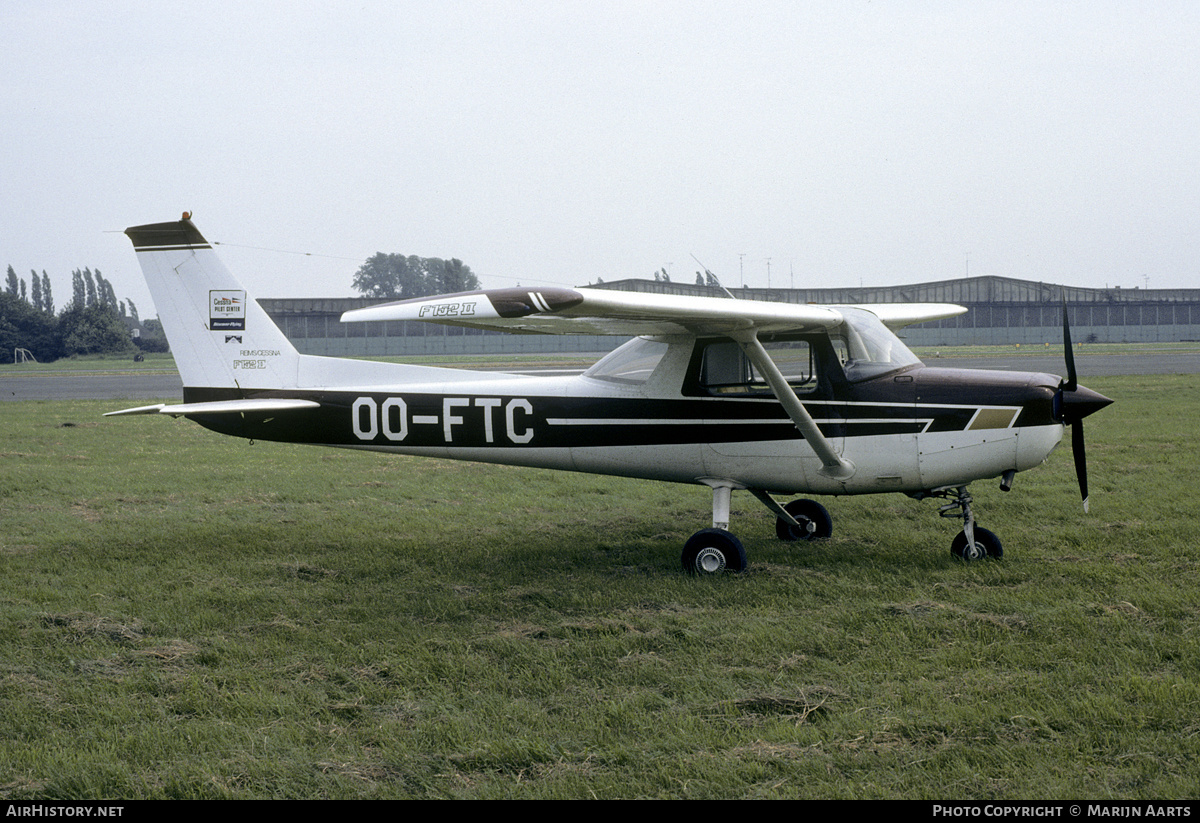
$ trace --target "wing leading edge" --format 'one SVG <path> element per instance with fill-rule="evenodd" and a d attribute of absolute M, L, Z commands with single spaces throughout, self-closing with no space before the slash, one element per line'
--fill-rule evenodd
<path fill-rule="evenodd" d="M 843 323 L 843 316 L 835 307 L 747 300 L 578 288 L 553 287 L 538 289 L 508 288 L 402 300 L 343 313 L 342 323 L 410 320 L 523 333 L 620 335 L 627 336 L 684 334 L 693 335 L 725 335 L 750 331 L 774 332 L 831 329 Z M 859 307 L 876 313 L 884 323 L 892 327 L 955 316 L 967 310 L 951 304 L 896 304 Z"/>

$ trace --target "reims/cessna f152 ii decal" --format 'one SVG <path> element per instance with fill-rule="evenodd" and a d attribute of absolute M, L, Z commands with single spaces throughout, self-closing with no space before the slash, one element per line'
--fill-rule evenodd
<path fill-rule="evenodd" d="M 731 492 L 746 489 L 772 511 L 783 541 L 829 537 L 832 526 L 827 509 L 812 500 L 777 501 L 782 494 L 850 495 L 888 492 L 945 499 L 939 513 L 963 521 L 951 551 L 963 560 L 1001 556 L 1001 542 L 992 532 L 976 525 L 967 486 L 971 481 L 997 477 L 1007 491 L 1016 473 L 1041 465 L 1070 424 L 1081 491 L 1087 505 L 1082 419 L 1112 401 L 1077 384 L 1064 309 L 1067 379 L 1046 374 L 926 368 L 892 331 L 901 326 L 961 314 L 964 307 L 934 304 L 823 306 L 570 288 L 511 288 L 406 300 L 347 312 L 343 322 L 417 320 L 523 333 L 613 334 L 634 337 L 578 376 L 525 376 L 301 355 L 226 268 L 185 212 L 183 220 L 127 228 L 183 379 L 183 404 L 138 407 L 111 414 L 179 414 L 217 432 L 247 438 L 596 473 L 705 485 L 712 489 L 712 525 L 689 538 L 682 551 L 683 568 L 703 574 L 746 568 L 746 550 L 728 528 Z"/>

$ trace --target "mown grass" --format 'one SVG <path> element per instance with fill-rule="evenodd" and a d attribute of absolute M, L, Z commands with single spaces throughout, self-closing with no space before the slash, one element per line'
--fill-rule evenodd
<path fill-rule="evenodd" d="M 1005 560 L 969 565 L 952 560 L 948 548 L 956 527 L 924 503 L 897 496 L 826 500 L 836 520 L 834 538 L 816 545 L 779 544 L 769 515 L 748 495 L 735 496 L 733 524 L 751 555 L 747 574 L 695 580 L 678 571 L 680 545 L 710 516 L 707 490 L 647 482 L 276 445 L 221 438 L 181 419 L 101 419 L 114 403 L 5 403 L 0 451 L 0 794 L 8 798 L 362 797 L 551 798 L 1193 798 L 1200 779 L 1199 522 L 1188 481 L 1200 461 L 1193 427 L 1200 410 L 1200 377 L 1120 377 L 1085 381 L 1118 402 L 1087 421 L 1093 513 L 1083 516 L 1065 449 L 1003 494 L 991 482 L 973 486 L 980 520 L 1005 540 Z"/>

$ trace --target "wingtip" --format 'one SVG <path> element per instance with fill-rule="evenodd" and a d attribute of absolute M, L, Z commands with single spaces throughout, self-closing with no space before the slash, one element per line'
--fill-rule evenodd
<path fill-rule="evenodd" d="M 103 416 L 107 417 L 112 416 L 120 416 L 150 414 L 158 414 L 165 406 L 165 404 L 156 404 L 119 410 L 104 413 Z"/>

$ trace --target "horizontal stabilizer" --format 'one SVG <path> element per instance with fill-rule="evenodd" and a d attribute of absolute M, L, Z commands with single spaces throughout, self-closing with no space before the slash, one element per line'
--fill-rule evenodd
<path fill-rule="evenodd" d="M 174 416 L 238 413 L 269 413 L 319 408 L 320 404 L 314 401 L 299 399 L 278 398 L 272 399 L 264 398 L 177 404 L 171 405 L 159 404 L 137 407 L 107 413 L 103 416 L 117 416 L 147 414 L 166 414 Z"/>

